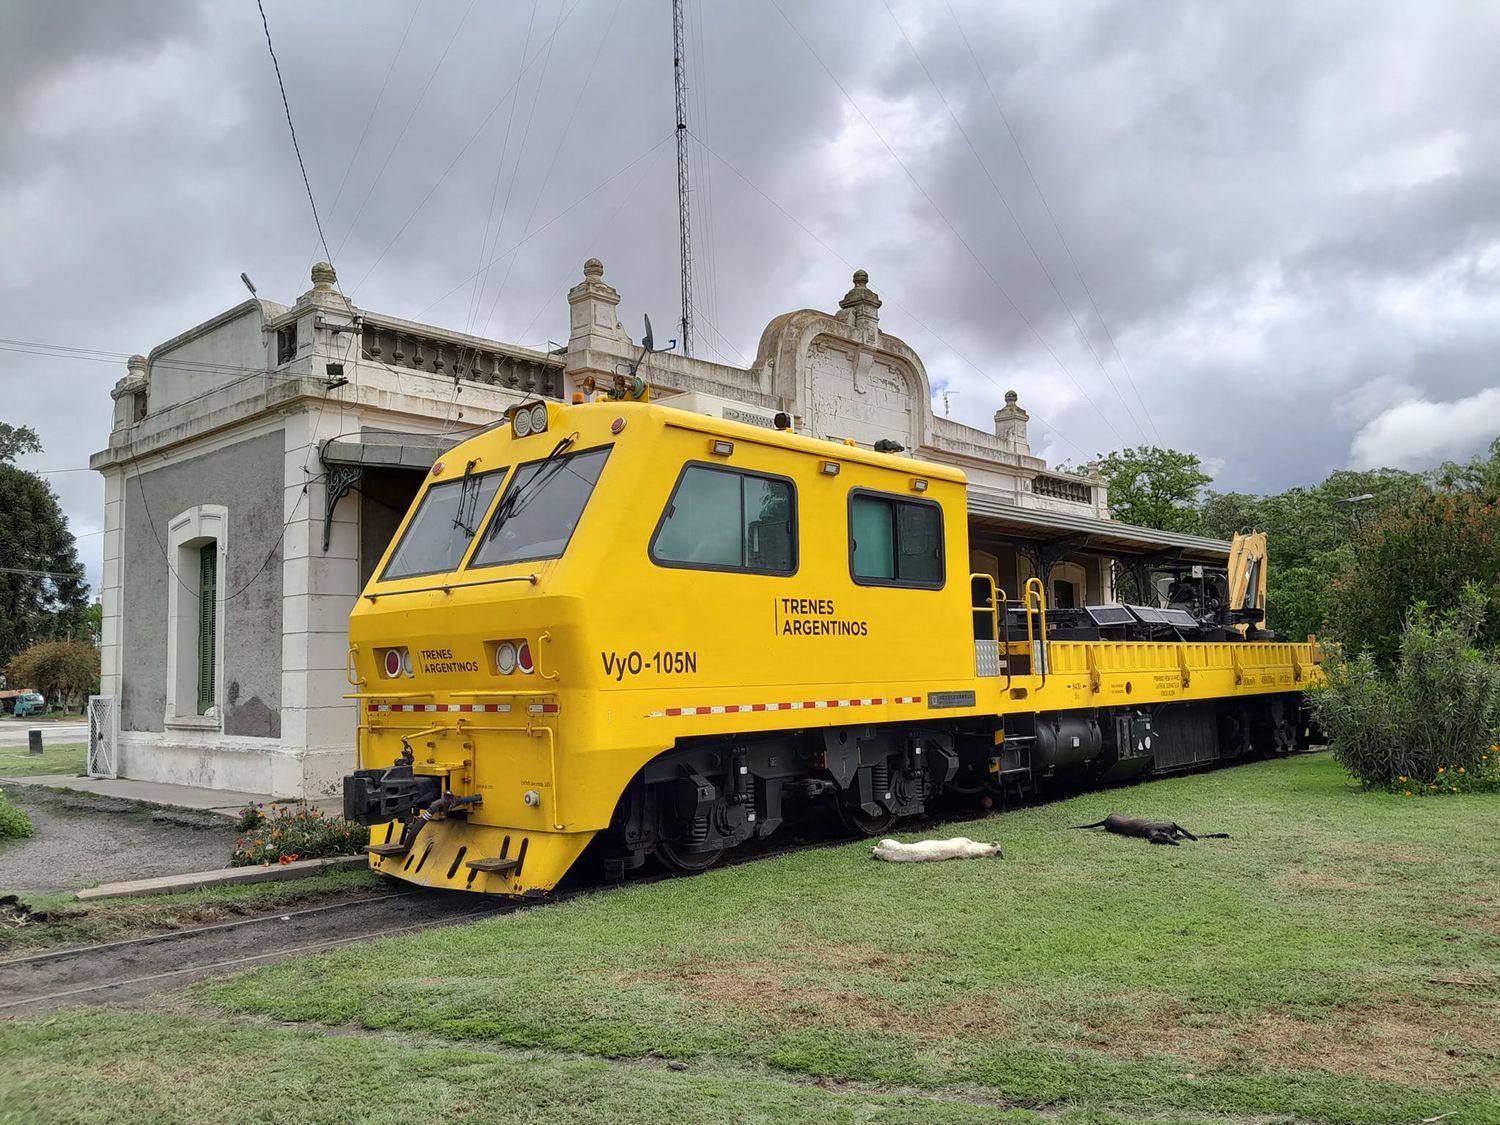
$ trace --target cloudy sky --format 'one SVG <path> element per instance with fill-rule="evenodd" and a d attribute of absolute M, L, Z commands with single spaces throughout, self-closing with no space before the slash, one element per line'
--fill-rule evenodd
<path fill-rule="evenodd" d="M 859 266 L 883 298 L 882 325 L 917 348 L 954 418 L 983 427 L 1010 386 L 1033 413 L 1033 446 L 1056 462 L 1144 442 L 1197 451 L 1225 489 L 1268 491 L 1315 482 L 1337 467 L 1422 467 L 1479 451 L 1500 429 L 1500 8 L 1488 2 L 1159 3 L 962 0 L 687 0 L 699 354 L 748 364 L 766 320 L 793 307 L 833 308 Z M 313 4 L 265 0 L 313 192 L 344 289 L 361 306 L 533 345 L 566 338 L 565 289 L 596 254 L 623 295 L 622 319 L 637 333 L 642 312 L 667 325 L 678 311 L 670 3 L 665 0 L 367 0 Z M 96 577 L 103 487 L 83 466 L 105 444 L 121 354 L 142 351 L 242 300 L 241 270 L 270 298 L 290 302 L 322 256 L 254 2 L 0 0 L 0 419 L 35 425 L 48 448 L 25 465 L 49 472 Z M 57 357 L 56 346 L 100 352 L 98 360 Z"/>

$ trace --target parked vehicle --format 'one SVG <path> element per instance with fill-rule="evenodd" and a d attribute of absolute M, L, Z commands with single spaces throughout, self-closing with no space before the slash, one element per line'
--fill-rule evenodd
<path fill-rule="evenodd" d="M 30 716 L 36 714 L 44 714 L 47 710 L 47 702 L 45 696 L 35 691 L 21 695 L 16 701 L 15 714 L 18 718 Z"/>

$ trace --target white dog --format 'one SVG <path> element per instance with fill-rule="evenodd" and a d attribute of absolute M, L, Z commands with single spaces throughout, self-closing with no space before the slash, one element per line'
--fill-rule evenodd
<path fill-rule="evenodd" d="M 960 858 L 1004 857 L 999 843 L 980 843 L 964 837 L 945 840 L 931 839 L 908 844 L 891 839 L 884 839 L 872 848 L 873 858 L 892 862 L 912 862 L 933 861 Z"/>

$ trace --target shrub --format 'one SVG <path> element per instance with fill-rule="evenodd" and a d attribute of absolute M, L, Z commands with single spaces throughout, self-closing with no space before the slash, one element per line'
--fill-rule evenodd
<path fill-rule="evenodd" d="M 1412 608 L 1402 629 L 1396 660 L 1386 671 L 1367 650 L 1351 660 L 1337 658 L 1326 665 L 1328 684 L 1309 693 L 1314 716 L 1330 741 L 1335 759 L 1367 786 L 1428 793 L 1458 791 L 1452 775 L 1465 779 L 1462 789 L 1500 782 L 1495 746 L 1500 725 L 1500 664 L 1474 646 L 1484 619 L 1484 592 L 1472 586 L 1463 591 L 1457 609 L 1438 616 L 1420 602 Z"/>
<path fill-rule="evenodd" d="M 361 854 L 369 839 L 368 828 L 338 817 L 326 817 L 316 807 L 272 805 L 268 814 L 247 809 L 241 819 L 242 830 L 231 858 L 231 866 L 259 865 L 330 856 Z"/>
<path fill-rule="evenodd" d="M 10 803 L 0 790 L 0 839 L 11 839 L 29 837 L 33 834 L 33 827 L 27 814 L 21 809 Z"/>

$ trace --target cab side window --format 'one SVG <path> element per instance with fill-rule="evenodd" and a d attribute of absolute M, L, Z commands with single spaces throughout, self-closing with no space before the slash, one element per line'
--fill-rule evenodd
<path fill-rule="evenodd" d="M 934 589 L 943 587 L 945 580 L 941 507 L 935 502 L 912 500 L 879 493 L 856 491 L 850 497 L 849 520 L 851 574 L 856 583 Z"/>
<path fill-rule="evenodd" d="M 794 485 L 787 479 L 692 463 L 684 469 L 653 537 L 649 555 L 659 565 L 699 569 L 741 571 L 786 576 L 797 570 L 797 544 Z"/>

